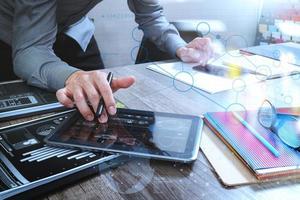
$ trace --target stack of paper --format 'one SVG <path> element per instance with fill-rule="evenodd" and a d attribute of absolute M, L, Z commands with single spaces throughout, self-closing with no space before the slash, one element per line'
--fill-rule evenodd
<path fill-rule="evenodd" d="M 268 45 L 257 46 L 241 49 L 242 52 L 244 52 L 248 53 L 262 56 L 276 60 L 283 60 L 287 63 L 296 65 L 300 66 L 300 44 L 292 42 L 286 42 L 288 43 L 283 43 Z M 280 34 L 279 32 L 279 36 L 280 38 Z"/>
<path fill-rule="evenodd" d="M 192 87 L 205 91 L 209 93 L 215 93 L 227 90 L 234 89 L 239 90 L 239 86 L 242 90 L 249 84 L 256 83 L 262 80 L 253 74 L 243 74 L 240 76 L 234 76 L 234 78 L 228 70 L 228 74 L 220 73 L 219 75 L 215 73 L 208 73 L 204 71 L 203 72 L 192 69 L 198 64 L 190 64 L 179 62 L 173 62 L 175 63 L 157 64 L 152 64 L 147 67 L 149 69 L 172 78 L 174 80 L 182 82 L 191 86 Z"/>
<path fill-rule="evenodd" d="M 264 80 L 265 79 L 269 79 L 287 76 L 290 75 L 300 73 L 300 67 L 292 64 L 289 64 L 289 59 L 288 57 L 284 58 L 281 59 L 283 60 L 276 60 L 261 56 L 257 55 L 248 56 L 244 55 L 238 56 L 240 57 L 234 57 L 229 55 L 225 55 L 221 57 L 216 61 L 213 62 L 222 65 L 229 66 L 231 65 L 239 67 L 243 69 L 246 69 L 251 70 L 257 74 L 261 74 L 265 76 Z"/>
<path fill-rule="evenodd" d="M 290 57 L 281 55 L 279 60 L 269 58 L 258 55 L 244 55 L 237 50 L 233 51 L 227 52 L 222 55 L 212 59 L 209 61 L 208 65 L 213 66 L 219 69 L 222 68 L 229 71 L 227 75 L 223 73 L 219 74 L 217 69 L 217 73 L 211 73 L 211 71 L 199 70 L 192 69 L 198 64 L 189 64 L 178 62 L 163 64 L 151 64 L 146 68 L 170 77 L 177 81 L 180 81 L 187 84 L 210 93 L 214 93 L 231 89 L 237 89 L 235 82 L 242 82 L 242 88 L 252 83 L 291 75 L 300 73 L 300 67 L 289 63 L 291 63 Z"/>

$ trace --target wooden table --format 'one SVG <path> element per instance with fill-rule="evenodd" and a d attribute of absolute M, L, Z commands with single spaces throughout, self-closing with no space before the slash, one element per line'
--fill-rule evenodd
<path fill-rule="evenodd" d="M 46 196 L 45 199 L 161 199 L 235 199 L 239 200 L 244 199 L 299 199 L 300 187 L 300 180 L 294 180 L 245 186 L 233 188 L 225 188 L 218 180 L 218 178 L 200 150 L 197 161 L 191 165 L 177 164 L 159 161 L 138 159 L 123 165 L 118 168 L 110 170 L 78 182 Z M 175 82 L 171 79 L 146 69 L 146 64 L 109 69 L 115 73 L 115 76 L 134 75 L 138 81 L 131 89 L 118 91 L 115 96 L 129 107 L 136 109 L 142 109 L 166 112 L 200 115 L 208 111 L 222 111 L 235 106 L 242 106 L 248 109 L 257 108 L 265 98 L 270 99 L 277 106 L 284 106 L 299 105 L 300 101 L 298 86 L 300 80 L 299 76 L 290 77 L 283 79 L 273 80 L 258 84 L 247 86 L 245 90 L 239 91 L 234 90 L 211 95 L 193 88 L 185 92 L 178 91 L 179 83 Z"/>

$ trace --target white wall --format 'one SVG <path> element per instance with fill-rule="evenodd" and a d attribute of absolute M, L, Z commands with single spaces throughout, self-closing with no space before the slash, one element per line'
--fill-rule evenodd
<path fill-rule="evenodd" d="M 196 19 L 201 20 L 203 19 L 218 20 L 222 21 L 226 25 L 227 29 L 226 33 L 222 34 L 224 39 L 231 35 L 241 35 L 245 37 L 249 45 L 253 44 L 257 28 L 257 23 L 259 14 L 260 0 L 160 0 L 161 4 L 164 6 L 165 14 L 170 21 L 185 19 Z M 102 53 L 102 55 L 104 62 L 107 67 L 114 66 L 126 65 L 134 63 L 135 55 L 136 55 L 142 33 L 134 28 L 137 26 L 134 21 L 134 16 L 128 9 L 126 0 L 105 0 L 91 11 L 90 16 L 95 19 L 96 29 L 96 38 Z"/>

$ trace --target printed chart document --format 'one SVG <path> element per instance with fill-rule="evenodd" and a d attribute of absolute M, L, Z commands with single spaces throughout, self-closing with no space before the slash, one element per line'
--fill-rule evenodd
<path fill-rule="evenodd" d="M 233 89 L 244 88 L 248 85 L 262 81 L 261 77 L 254 74 L 241 73 L 237 75 L 235 71 L 229 70 L 225 67 L 220 65 L 213 66 L 209 69 L 198 67 L 197 64 L 189 64 L 181 62 L 175 62 L 171 63 L 165 63 L 163 64 L 153 63 L 148 66 L 147 69 L 154 71 L 169 77 L 175 81 L 179 81 L 183 83 L 187 84 L 195 88 L 202 90 L 211 94 L 227 90 Z M 201 70 L 196 70 L 196 68 L 199 69 Z"/>

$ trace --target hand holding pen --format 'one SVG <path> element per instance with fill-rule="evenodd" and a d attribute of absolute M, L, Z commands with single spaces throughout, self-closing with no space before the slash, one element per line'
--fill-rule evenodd
<path fill-rule="evenodd" d="M 95 113 L 95 117 L 98 118 L 100 118 L 103 113 L 103 112 L 105 105 L 103 98 L 101 98 L 98 105 L 97 109 Z M 113 78 L 113 73 L 111 72 L 109 72 L 107 76 L 107 81 L 110 87 L 111 87 L 112 82 Z M 109 107 L 110 111 L 110 114 L 113 115 L 116 113 L 116 108 L 114 107 Z"/>
<path fill-rule="evenodd" d="M 70 76 L 65 83 L 65 87 L 57 91 L 56 95 L 60 103 L 69 108 L 73 108 L 74 104 L 86 120 L 90 121 L 94 120 L 94 113 L 97 113 L 97 109 L 99 105 L 100 100 L 102 100 L 104 105 L 102 109 L 102 113 L 100 117 L 97 117 L 100 123 L 105 123 L 108 119 L 108 114 L 113 116 L 116 112 L 116 104 L 113 96 L 113 92 L 117 91 L 118 89 L 131 87 L 130 86 L 135 82 L 135 78 L 131 76 L 113 79 L 111 73 L 111 85 L 107 82 L 108 78 L 109 78 L 105 72 L 98 70 L 93 71 L 77 71 Z M 87 102 L 90 102 L 92 109 L 90 107 Z M 101 108 L 98 109 L 101 111 Z"/>

